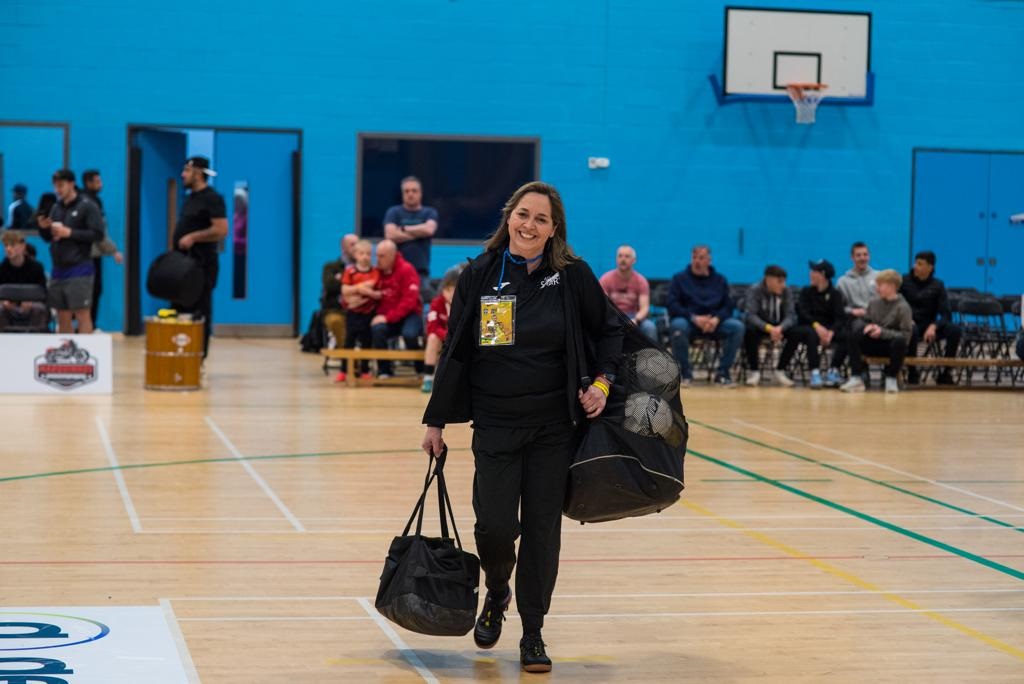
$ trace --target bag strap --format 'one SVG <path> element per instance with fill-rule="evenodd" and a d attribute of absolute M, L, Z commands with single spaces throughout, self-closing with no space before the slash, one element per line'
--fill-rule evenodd
<path fill-rule="evenodd" d="M 444 477 L 443 468 L 447 455 L 447 446 L 445 446 L 439 455 L 430 454 L 423 490 L 403 531 L 402 536 L 408 535 L 415 519 L 416 523 L 415 535 L 421 537 L 426 497 L 432 483 L 437 480 L 440 527 L 443 538 L 449 538 L 448 519 L 450 517 L 452 530 L 459 549 L 462 550 L 462 546 Z"/>

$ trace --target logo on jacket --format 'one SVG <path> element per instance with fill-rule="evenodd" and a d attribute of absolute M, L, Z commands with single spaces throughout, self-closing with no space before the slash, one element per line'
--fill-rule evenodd
<path fill-rule="evenodd" d="M 543 289 L 549 286 L 554 286 L 560 284 L 560 272 L 557 272 L 552 275 L 544 279 L 541 283 L 540 289 Z"/>
<path fill-rule="evenodd" d="M 97 380 L 97 362 L 87 350 L 78 347 L 73 340 L 64 339 L 59 346 L 46 349 L 44 354 L 35 358 L 34 363 L 36 381 L 67 391 Z"/>

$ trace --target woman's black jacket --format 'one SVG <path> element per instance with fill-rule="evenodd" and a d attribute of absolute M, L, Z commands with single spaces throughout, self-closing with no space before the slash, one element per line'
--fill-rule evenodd
<path fill-rule="evenodd" d="M 602 374 L 614 377 L 617 362 L 621 354 L 623 337 L 622 322 L 607 302 L 606 296 L 597 279 L 585 261 L 571 262 L 561 273 L 565 301 L 567 366 L 566 391 L 569 413 L 574 425 L 581 423 L 585 417 L 576 392 L 593 377 Z M 450 311 L 448 335 L 443 346 L 435 375 L 432 393 L 423 417 L 423 424 L 442 428 L 449 423 L 469 422 L 472 418 L 472 401 L 468 369 L 475 352 L 476 340 L 473 325 L 475 310 L 487 284 L 494 281 L 496 273 L 491 273 L 502 253 L 489 250 L 472 260 L 459 278 Z"/>

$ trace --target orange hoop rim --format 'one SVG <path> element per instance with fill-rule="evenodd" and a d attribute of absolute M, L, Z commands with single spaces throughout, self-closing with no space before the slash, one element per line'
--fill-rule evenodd
<path fill-rule="evenodd" d="M 792 89 L 816 91 L 827 89 L 829 85 L 821 83 L 801 83 L 790 83 L 786 84 L 787 90 Z"/>

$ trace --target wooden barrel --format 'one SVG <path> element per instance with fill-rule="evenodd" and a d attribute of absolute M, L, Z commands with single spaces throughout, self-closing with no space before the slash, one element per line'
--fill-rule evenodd
<path fill-rule="evenodd" d="M 145 321 L 146 341 L 145 364 L 145 389 L 178 391 L 197 390 L 201 388 L 200 373 L 202 358 L 204 329 L 202 320 L 190 321 L 182 321 L 172 318 L 147 317 Z"/>

